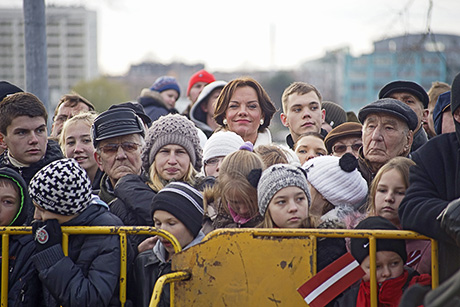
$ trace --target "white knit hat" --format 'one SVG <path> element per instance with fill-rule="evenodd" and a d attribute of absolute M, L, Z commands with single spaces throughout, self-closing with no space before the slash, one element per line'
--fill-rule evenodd
<path fill-rule="evenodd" d="M 236 151 L 244 144 L 244 140 L 237 134 L 231 131 L 220 131 L 212 134 L 205 144 L 203 151 L 203 163 L 210 159 L 216 157 L 222 156 L 226 156 Z"/>
<path fill-rule="evenodd" d="M 367 195 L 368 191 L 368 187 L 366 181 L 357 169 L 358 163 L 356 158 L 352 154 L 348 153 L 341 157 L 331 156 L 324 156 L 316 157 L 305 162 L 302 167 L 307 171 L 307 180 L 316 190 L 334 206 L 344 205 L 348 205 L 352 206 L 361 203 Z"/>

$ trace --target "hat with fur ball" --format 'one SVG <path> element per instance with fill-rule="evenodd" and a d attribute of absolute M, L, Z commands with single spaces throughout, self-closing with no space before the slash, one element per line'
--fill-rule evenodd
<path fill-rule="evenodd" d="M 275 164 L 263 171 L 257 186 L 259 212 L 263 217 L 271 200 L 277 192 L 284 188 L 293 186 L 299 188 L 305 192 L 308 202 L 309 207 L 311 203 L 311 199 L 305 171 L 299 167 L 287 164 Z"/>
<path fill-rule="evenodd" d="M 406 245 L 404 240 L 396 239 L 376 239 L 377 246 L 376 251 L 391 251 L 397 253 L 402 259 L 404 264 L 406 263 L 407 259 Z M 355 229 L 366 230 L 398 230 L 390 221 L 382 217 L 378 216 L 373 216 L 367 218 L 363 220 L 357 225 Z M 350 244 L 351 253 L 358 262 L 362 263 L 367 256 L 369 256 L 369 238 L 351 238 L 351 246 Z"/>
<path fill-rule="evenodd" d="M 368 186 L 366 181 L 358 170 L 358 160 L 351 154 L 346 152 L 342 157 L 332 156 L 324 156 L 316 157 L 305 162 L 303 166 L 307 173 L 307 180 L 316 190 L 334 206 L 345 205 L 353 206 L 359 204 L 366 198 L 368 191 Z"/>
<path fill-rule="evenodd" d="M 201 193 L 191 186 L 183 182 L 173 182 L 168 184 L 155 195 L 152 201 L 152 207 L 153 213 L 158 210 L 169 212 L 183 223 L 196 238 L 202 226 L 202 221 L 204 213 L 203 204 L 203 197 Z"/>
<path fill-rule="evenodd" d="M 169 115 L 162 116 L 157 120 L 153 122 L 145 139 L 146 143 L 141 154 L 143 168 L 148 173 L 150 167 L 154 161 L 156 155 L 160 149 L 164 146 L 172 144 L 181 146 L 186 150 L 195 169 L 199 172 L 202 166 L 202 149 L 200 145 L 200 141 L 197 130 L 193 122 L 188 119 L 184 116 L 179 114 L 167 114 Z"/>

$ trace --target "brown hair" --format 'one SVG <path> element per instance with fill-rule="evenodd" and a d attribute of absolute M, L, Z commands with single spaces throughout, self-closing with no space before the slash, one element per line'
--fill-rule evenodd
<path fill-rule="evenodd" d="M 288 99 L 290 95 L 294 94 L 303 95 L 313 91 L 314 92 L 315 92 L 319 99 L 320 105 L 321 106 L 322 101 L 322 97 L 318 89 L 314 86 L 310 84 L 303 82 L 294 82 L 285 89 L 282 95 L 282 102 L 283 112 L 286 113 L 288 108 Z"/>
<path fill-rule="evenodd" d="M 451 90 L 451 88 L 449 84 L 443 82 L 435 81 L 436 82 L 432 82 L 432 86 L 431 87 L 427 93 L 429 98 L 429 101 L 428 108 L 434 108 L 438 99 L 439 95 L 443 93 Z"/>
<path fill-rule="evenodd" d="M 254 152 L 260 156 L 265 165 L 265 167 L 269 167 L 275 164 L 285 164 L 289 163 L 285 153 L 282 148 L 276 145 L 272 144 L 270 145 L 261 145 L 257 146 L 254 150 Z"/>
<path fill-rule="evenodd" d="M 55 110 L 53 118 L 57 115 L 59 108 L 62 104 L 66 104 L 69 107 L 75 107 L 76 105 L 80 103 L 84 103 L 89 109 L 89 111 L 94 111 L 95 109 L 94 105 L 89 101 L 75 92 L 72 92 L 72 93 L 62 96 Z"/>
<path fill-rule="evenodd" d="M 214 118 L 219 125 L 223 127 L 223 121 L 231 99 L 237 88 L 249 86 L 255 90 L 257 94 L 259 104 L 261 108 L 264 118 L 264 123 L 259 127 L 258 131 L 261 132 L 270 125 L 270 122 L 275 112 L 277 111 L 275 106 L 271 100 L 269 96 L 262 86 L 254 79 L 250 77 L 242 77 L 234 79 L 225 85 L 218 97 L 215 108 Z"/>

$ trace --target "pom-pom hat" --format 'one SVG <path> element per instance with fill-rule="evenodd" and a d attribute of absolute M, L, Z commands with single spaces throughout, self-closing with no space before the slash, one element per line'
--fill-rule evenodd
<path fill-rule="evenodd" d="M 61 159 L 52 162 L 37 172 L 30 182 L 29 191 L 31 198 L 38 206 L 50 212 L 66 216 L 80 213 L 85 210 L 92 200 L 92 190 L 91 183 L 85 170 L 73 159 Z"/>
<path fill-rule="evenodd" d="M 305 162 L 303 166 L 307 173 L 307 180 L 316 190 L 334 206 L 345 205 L 353 206 L 362 202 L 368 194 L 368 187 L 366 181 L 357 169 L 358 163 L 357 159 L 350 153 L 346 153 L 342 157 L 330 156 L 324 156 L 316 157 Z"/>

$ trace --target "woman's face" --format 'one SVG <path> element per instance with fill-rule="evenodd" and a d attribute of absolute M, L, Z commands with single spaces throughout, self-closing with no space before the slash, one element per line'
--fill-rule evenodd
<path fill-rule="evenodd" d="M 257 138 L 260 121 L 264 116 L 260 105 L 256 91 L 251 86 L 243 86 L 236 89 L 230 100 L 225 114 L 225 118 L 227 121 L 228 130 L 235 132 L 239 135 L 246 141 L 250 141 L 254 143 Z"/>
<path fill-rule="evenodd" d="M 268 207 L 268 212 L 269 212 L 274 224 L 280 228 L 301 228 L 308 216 L 308 200 L 304 191 L 298 187 L 294 186 L 290 186 L 282 189 L 277 192 L 270 201 Z"/>
<path fill-rule="evenodd" d="M 73 124 L 67 127 L 65 131 L 64 146 L 64 153 L 67 158 L 73 158 L 79 163 L 81 167 L 88 171 L 92 169 L 97 169 L 98 167 L 97 163 L 94 156 L 95 149 L 91 140 L 90 127 L 86 122 L 78 121 Z"/>
<path fill-rule="evenodd" d="M 391 169 L 383 174 L 382 175 L 378 183 L 374 198 L 376 214 L 391 221 L 395 225 L 400 225 L 398 210 L 400 204 L 405 195 L 406 190 L 406 186 L 400 172 L 395 169 Z"/>
<path fill-rule="evenodd" d="M 296 145 L 295 152 L 300 161 L 302 166 L 306 161 L 315 157 L 327 155 L 327 150 L 324 143 L 321 139 L 317 137 L 312 135 L 308 135 L 303 137 L 297 141 Z"/>
<path fill-rule="evenodd" d="M 190 158 L 187 151 L 181 145 L 170 144 L 162 147 L 158 152 L 155 157 L 155 167 L 157 172 L 162 179 L 169 181 L 173 179 L 178 180 L 182 180 L 188 172 L 190 164 Z"/>

